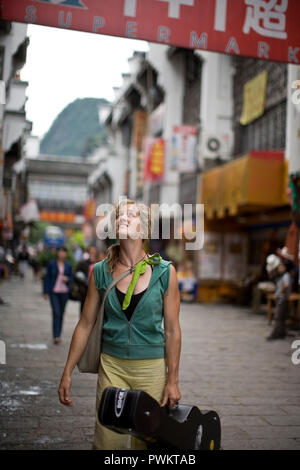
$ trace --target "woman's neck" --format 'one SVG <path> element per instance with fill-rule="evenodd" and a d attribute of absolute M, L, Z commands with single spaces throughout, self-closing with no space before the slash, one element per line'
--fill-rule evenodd
<path fill-rule="evenodd" d="M 124 240 L 120 240 L 120 248 L 119 259 L 125 264 L 129 266 L 133 266 L 134 265 L 143 259 L 143 257 L 146 257 L 146 253 L 140 240 L 133 240 L 128 239 Z"/>

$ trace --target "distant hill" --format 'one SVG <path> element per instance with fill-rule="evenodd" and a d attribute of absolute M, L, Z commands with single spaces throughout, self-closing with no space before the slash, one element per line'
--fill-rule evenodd
<path fill-rule="evenodd" d="M 106 99 L 87 98 L 77 99 L 64 108 L 64 109 L 56 118 L 50 128 L 41 141 L 40 150 L 41 154 L 64 156 L 81 156 L 85 157 L 91 154 L 95 148 L 104 143 L 106 139 L 106 132 L 105 128 L 100 126 L 98 114 L 98 105 L 105 104 L 109 103 Z"/>

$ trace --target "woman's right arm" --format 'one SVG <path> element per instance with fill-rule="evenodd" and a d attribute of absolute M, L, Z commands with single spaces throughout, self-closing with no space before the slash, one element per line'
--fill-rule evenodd
<path fill-rule="evenodd" d="M 71 342 L 68 356 L 58 391 L 60 402 L 66 405 L 72 406 L 72 401 L 69 396 L 69 392 L 71 387 L 71 376 L 74 369 L 84 351 L 88 341 L 88 339 L 95 323 L 100 306 L 100 299 L 99 292 L 96 287 L 93 271 L 89 279 L 87 295 L 81 317 L 74 331 Z"/>

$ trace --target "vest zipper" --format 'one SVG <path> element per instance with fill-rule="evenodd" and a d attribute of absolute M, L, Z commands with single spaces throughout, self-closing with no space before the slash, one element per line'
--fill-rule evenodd
<path fill-rule="evenodd" d="M 127 320 L 128 324 L 128 343 L 127 352 L 127 356 L 129 356 L 130 340 L 130 320 Z"/>

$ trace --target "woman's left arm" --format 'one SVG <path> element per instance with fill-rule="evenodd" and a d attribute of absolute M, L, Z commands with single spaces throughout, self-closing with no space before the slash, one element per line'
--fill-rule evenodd
<path fill-rule="evenodd" d="M 181 349 L 181 330 L 179 321 L 180 301 L 180 296 L 176 271 L 173 265 L 170 265 L 170 274 L 168 296 L 166 291 L 164 297 L 164 321 L 165 341 L 166 357 L 168 372 L 168 376 L 164 391 L 163 400 L 161 406 L 165 406 L 169 399 L 169 406 L 172 407 L 180 400 L 181 396 L 178 385 L 179 379 L 179 365 Z"/>

